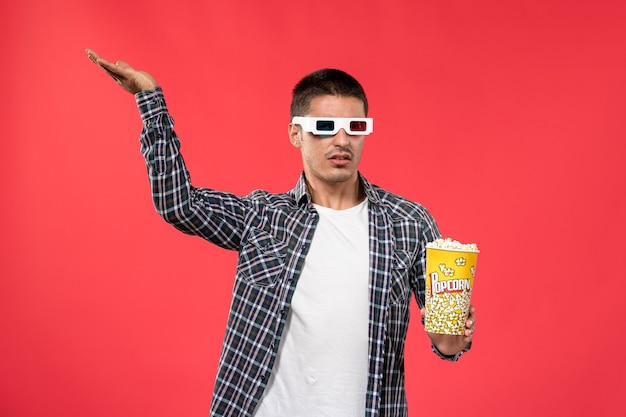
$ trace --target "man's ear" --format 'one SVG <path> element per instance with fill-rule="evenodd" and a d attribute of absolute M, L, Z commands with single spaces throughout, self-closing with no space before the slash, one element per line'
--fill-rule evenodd
<path fill-rule="evenodd" d="M 299 125 L 293 123 L 289 123 L 288 128 L 289 138 L 292 145 L 297 148 L 301 148 L 302 130 L 301 130 Z"/>

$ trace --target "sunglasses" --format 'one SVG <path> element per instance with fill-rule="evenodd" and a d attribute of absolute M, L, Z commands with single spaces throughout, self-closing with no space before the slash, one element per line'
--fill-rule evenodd
<path fill-rule="evenodd" d="M 347 134 L 352 135 L 370 135 L 373 131 L 373 118 L 353 118 L 309 117 L 293 117 L 292 123 L 300 125 L 304 131 L 309 132 L 315 135 L 332 136 L 336 135 L 340 129 L 344 129 Z"/>

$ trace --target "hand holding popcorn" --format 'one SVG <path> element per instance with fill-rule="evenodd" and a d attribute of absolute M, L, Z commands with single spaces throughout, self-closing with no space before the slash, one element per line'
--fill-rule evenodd
<path fill-rule="evenodd" d="M 443 355 L 456 355 L 467 347 L 472 340 L 476 330 L 475 306 L 471 305 L 470 306 L 468 318 L 465 323 L 464 335 L 451 335 L 428 332 L 428 334 L 432 342 Z M 425 307 L 419 310 L 423 318 L 425 314 Z"/>

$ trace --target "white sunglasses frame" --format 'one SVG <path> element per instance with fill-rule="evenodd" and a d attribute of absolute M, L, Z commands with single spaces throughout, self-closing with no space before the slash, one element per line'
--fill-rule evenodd
<path fill-rule="evenodd" d="M 317 135 L 324 136 L 334 136 L 343 128 L 348 135 L 357 136 L 368 135 L 373 132 L 373 118 L 346 118 L 324 117 L 310 117 L 296 116 L 292 118 L 292 123 L 300 125 L 304 131 Z M 318 130 L 316 127 L 318 121 L 333 121 L 335 129 L 333 131 L 323 130 Z M 350 128 L 350 122 L 366 122 L 366 131 L 352 131 Z"/>

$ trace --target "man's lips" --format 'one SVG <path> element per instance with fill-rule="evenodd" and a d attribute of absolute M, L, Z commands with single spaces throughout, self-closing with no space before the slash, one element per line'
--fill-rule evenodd
<path fill-rule="evenodd" d="M 345 160 L 349 161 L 353 158 L 352 157 L 349 153 L 336 153 L 329 156 L 328 159 L 335 160 Z"/>
<path fill-rule="evenodd" d="M 339 165 L 341 166 L 349 164 L 352 158 L 350 154 L 346 153 L 336 153 L 328 157 L 329 160 L 335 165 Z"/>
<path fill-rule="evenodd" d="M 352 159 L 352 155 L 345 153 L 337 153 L 332 155 L 327 159 L 331 162 L 330 163 L 336 166 L 341 166 L 348 165 Z"/>

